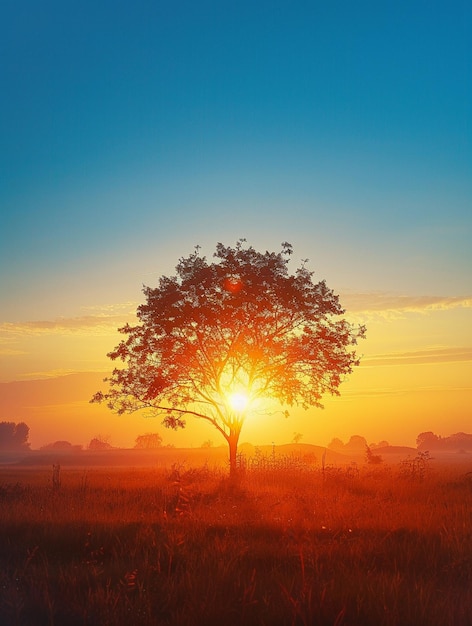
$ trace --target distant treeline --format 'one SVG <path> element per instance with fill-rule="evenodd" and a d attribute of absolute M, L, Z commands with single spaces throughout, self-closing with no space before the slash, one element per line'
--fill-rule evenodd
<path fill-rule="evenodd" d="M 365 437 L 358 435 L 352 435 L 347 443 L 343 443 L 342 439 L 335 438 L 328 444 L 328 448 L 334 451 L 343 453 L 354 454 L 365 453 L 366 448 L 375 449 L 388 447 L 389 445 L 388 441 L 383 440 L 378 443 L 372 443 L 368 444 Z"/>
<path fill-rule="evenodd" d="M 436 434 L 431 431 L 419 433 L 416 442 L 418 451 L 472 451 L 472 434 L 461 432 L 445 437 Z M 2 421 L 0 425 L 0 451 L 17 452 L 27 451 L 31 448 L 28 439 L 30 430 L 28 425 L 23 422 L 18 423 Z M 368 443 L 365 437 L 358 435 L 352 435 L 347 443 L 336 437 L 327 445 L 328 449 L 345 454 L 363 454 L 367 449 L 380 451 L 390 447 L 389 442 L 385 440 L 375 443 Z M 160 433 L 148 433 L 136 437 L 134 448 L 139 450 L 155 450 L 159 448 L 174 447 L 169 445 L 164 446 Z M 84 449 L 82 445 L 73 444 L 67 441 L 60 440 L 43 446 L 40 449 L 46 451 L 79 453 Z M 99 435 L 90 440 L 86 449 L 92 451 L 114 450 L 107 436 Z M 212 441 L 202 443 L 202 448 L 212 447 Z"/>
<path fill-rule="evenodd" d="M 472 451 L 472 434 L 461 432 L 444 437 L 430 431 L 420 433 L 416 439 L 417 449 L 422 452 L 427 451 L 449 451 L 453 452 L 464 451 Z M 329 443 L 328 448 L 334 451 L 353 454 L 361 452 L 367 448 L 374 450 L 384 449 L 390 447 L 388 441 L 382 441 L 368 444 L 366 439 L 359 435 L 352 435 L 347 443 L 343 443 L 339 438 L 335 438 Z"/>
<path fill-rule="evenodd" d="M 456 433 L 446 437 L 442 437 L 430 431 L 419 434 L 416 441 L 418 450 L 423 451 L 441 450 L 444 451 L 467 451 L 472 450 L 472 434 L 468 434 L 463 432 Z"/>

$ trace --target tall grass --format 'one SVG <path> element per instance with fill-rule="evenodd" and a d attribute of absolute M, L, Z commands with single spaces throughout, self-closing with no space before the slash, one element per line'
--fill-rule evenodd
<path fill-rule="evenodd" d="M 1 470 L 0 477 L 0 623 L 5 626 L 53 625 L 76 626 L 167 625 L 200 626 L 224 625 L 465 626 L 472 624 L 472 486 L 465 466 L 428 466 L 423 475 L 405 472 L 405 467 L 315 468 L 304 466 L 267 467 L 264 463 L 242 472 L 238 483 L 230 482 L 217 470 L 176 466 L 169 470 L 62 470 L 60 488 L 53 489 L 50 472 Z"/>

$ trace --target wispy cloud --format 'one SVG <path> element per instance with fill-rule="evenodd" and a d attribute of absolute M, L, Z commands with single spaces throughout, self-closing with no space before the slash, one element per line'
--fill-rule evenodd
<path fill-rule="evenodd" d="M 103 368 L 98 368 L 94 369 L 88 367 L 86 371 L 78 369 L 55 369 L 40 371 L 29 372 L 22 375 L 21 378 L 23 380 L 29 380 L 52 379 L 60 378 L 65 376 L 86 374 L 93 373 L 99 373 L 104 375 L 108 374 L 106 373 Z"/>
<path fill-rule="evenodd" d="M 7 357 L 12 357 L 23 355 L 28 353 L 23 347 L 18 347 L 18 341 L 16 337 L 9 334 L 0 332 L 0 356 Z"/>
<path fill-rule="evenodd" d="M 410 387 L 368 388 L 362 388 L 344 391 L 340 396 L 335 398 L 335 403 L 348 403 L 354 399 L 370 399 L 374 398 L 385 399 L 409 396 L 412 394 L 428 394 L 461 393 L 465 393 L 469 394 L 472 389 L 472 386 L 460 386 L 456 387 L 450 386 L 417 386 L 413 385 Z"/>
<path fill-rule="evenodd" d="M 372 314 L 376 314 L 384 316 L 393 316 L 405 313 L 426 313 L 431 311 L 444 310 L 448 310 L 460 308 L 472 308 L 472 295 L 451 297 L 445 296 L 432 296 L 424 295 L 412 296 L 398 295 L 381 292 L 370 292 L 368 293 L 346 293 L 341 295 L 340 299 L 342 304 L 348 313 L 363 314 L 367 315 Z"/>
<path fill-rule="evenodd" d="M 60 334 L 80 333 L 87 334 L 104 334 L 108 335 L 127 322 L 133 322 L 131 315 L 104 314 L 99 315 L 90 315 L 68 318 L 59 318 L 52 320 L 39 320 L 20 322 L 4 322 L 0 324 L 0 336 L 25 335 Z"/>
<path fill-rule="evenodd" d="M 103 305 L 85 306 L 81 307 L 83 311 L 88 311 L 95 315 L 134 315 L 139 304 L 138 302 L 130 301 L 128 302 Z"/>
<path fill-rule="evenodd" d="M 16 336 L 27 335 L 60 334 L 82 333 L 87 334 L 104 334 L 108 335 L 124 324 L 136 322 L 136 310 L 139 303 L 133 302 L 126 302 L 103 305 L 81 307 L 85 314 L 73 317 L 60 317 L 48 320 L 33 320 L 17 322 L 0 322 L 0 342 L 5 344 Z"/>
<path fill-rule="evenodd" d="M 27 354 L 27 352 L 23 350 L 14 349 L 10 348 L 2 347 L 0 344 L 0 356 L 16 356 L 23 355 Z"/>
<path fill-rule="evenodd" d="M 409 365 L 472 361 L 472 347 L 450 347 L 448 348 L 432 348 L 424 350 L 383 354 L 368 356 L 361 360 L 361 365 L 370 367 L 374 366 Z"/>

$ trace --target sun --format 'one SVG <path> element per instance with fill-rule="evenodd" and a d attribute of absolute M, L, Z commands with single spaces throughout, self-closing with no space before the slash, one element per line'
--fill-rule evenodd
<path fill-rule="evenodd" d="M 238 412 L 244 411 L 248 404 L 249 400 L 246 394 L 240 392 L 236 392 L 229 396 L 229 403 L 232 409 Z"/>

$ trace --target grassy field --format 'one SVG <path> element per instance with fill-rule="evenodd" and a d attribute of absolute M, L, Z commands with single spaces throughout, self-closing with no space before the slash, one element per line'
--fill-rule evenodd
<path fill-rule="evenodd" d="M 410 460 L 401 464 L 318 468 L 300 463 L 278 465 L 263 463 L 244 472 L 237 483 L 230 483 L 222 470 L 174 465 L 167 469 L 62 468 L 60 486 L 52 487 L 52 468 L 0 468 L 0 622 L 3 626 L 56 625 L 131 626 L 172 625 L 207 626 L 220 625 L 467 626 L 472 624 L 472 481 L 468 473 L 471 463 L 446 464 L 426 460 L 422 463 Z"/>

